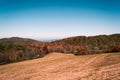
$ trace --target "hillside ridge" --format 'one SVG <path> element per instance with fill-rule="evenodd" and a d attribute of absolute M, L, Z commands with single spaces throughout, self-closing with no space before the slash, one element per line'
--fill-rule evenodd
<path fill-rule="evenodd" d="M 0 64 L 4 64 L 14 62 L 26 60 L 34 59 L 43 57 L 47 55 L 52 52 L 58 52 L 66 54 L 71 54 L 71 53 L 75 55 L 83 55 L 94 54 L 105 53 L 116 52 L 120 52 L 120 34 L 114 34 L 110 35 L 106 35 L 90 36 L 84 36 L 72 37 L 59 40 L 58 40 L 51 42 L 43 42 L 31 39 L 26 38 L 22 38 L 16 37 L 6 38 L 0 39 Z"/>

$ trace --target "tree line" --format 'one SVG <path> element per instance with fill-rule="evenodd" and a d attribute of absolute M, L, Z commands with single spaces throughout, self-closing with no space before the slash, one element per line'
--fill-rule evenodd
<path fill-rule="evenodd" d="M 21 61 L 26 60 L 38 58 L 43 57 L 49 53 L 52 52 L 57 52 L 66 53 L 64 54 L 70 53 L 76 55 L 81 55 L 96 54 L 103 53 L 116 52 L 120 52 L 120 34 L 114 34 L 112 35 L 107 35 L 91 36 L 88 37 L 84 36 L 80 36 L 68 38 L 51 42 L 49 43 L 41 42 L 33 40 L 20 38 L 16 38 L 4 39 L 0 40 L 0 64 L 4 64 L 8 63 Z"/>

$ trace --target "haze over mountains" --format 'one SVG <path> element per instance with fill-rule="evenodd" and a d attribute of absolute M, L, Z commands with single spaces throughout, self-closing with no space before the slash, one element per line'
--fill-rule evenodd
<path fill-rule="evenodd" d="M 40 39 L 48 38 L 46 39 L 56 38 L 60 38 L 73 36 L 78 35 L 87 35 L 87 36 L 91 35 L 102 34 L 106 34 L 119 33 L 120 31 L 120 4 L 119 6 L 120 1 L 118 0 L 93 0 L 0 0 L 0 38 L 7 37 L 15 36 L 20 37 L 30 38 L 37 39 L 42 38 Z"/>

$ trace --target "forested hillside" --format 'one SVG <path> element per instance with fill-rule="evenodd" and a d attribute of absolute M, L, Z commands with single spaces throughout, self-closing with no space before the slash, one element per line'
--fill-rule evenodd
<path fill-rule="evenodd" d="M 0 40 L 0 64 L 10 63 L 13 62 L 26 60 L 30 59 L 34 59 L 37 58 L 42 57 L 47 53 L 49 53 L 43 48 L 47 48 L 46 47 L 44 42 L 40 42 L 35 40 L 23 38 L 13 37 L 11 38 L 5 38 Z"/>
<path fill-rule="evenodd" d="M 120 34 L 115 34 L 111 35 L 107 35 L 91 36 L 87 37 L 85 36 L 81 36 L 66 38 L 64 39 L 51 42 L 42 42 L 30 39 L 24 38 L 20 38 L 16 37 L 0 39 L 0 64 L 2 64 L 14 62 L 21 61 L 25 60 L 38 58 L 42 57 L 51 52 L 58 52 L 67 53 L 71 53 L 75 55 L 80 55 L 93 54 L 104 53 L 115 52 L 119 52 L 120 50 Z"/>
<path fill-rule="evenodd" d="M 103 52 L 115 52 L 120 51 L 120 34 L 114 34 L 112 35 L 105 35 L 91 36 L 85 37 L 87 36 L 80 36 L 67 38 L 60 40 L 52 42 L 52 44 L 56 45 L 61 46 L 69 52 L 69 51 L 72 52 L 79 54 L 91 54 Z"/>

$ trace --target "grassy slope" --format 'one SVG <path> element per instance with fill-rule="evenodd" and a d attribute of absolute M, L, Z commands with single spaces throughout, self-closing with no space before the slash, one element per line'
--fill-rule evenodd
<path fill-rule="evenodd" d="M 55 53 L 51 53 L 49 54 L 43 58 L 31 60 L 15 63 L 5 65 L 1 65 L 0 68 L 0 80 L 119 80 L 120 78 L 120 53 L 101 54 L 89 55 L 75 56 L 71 54 L 65 54 Z"/>

